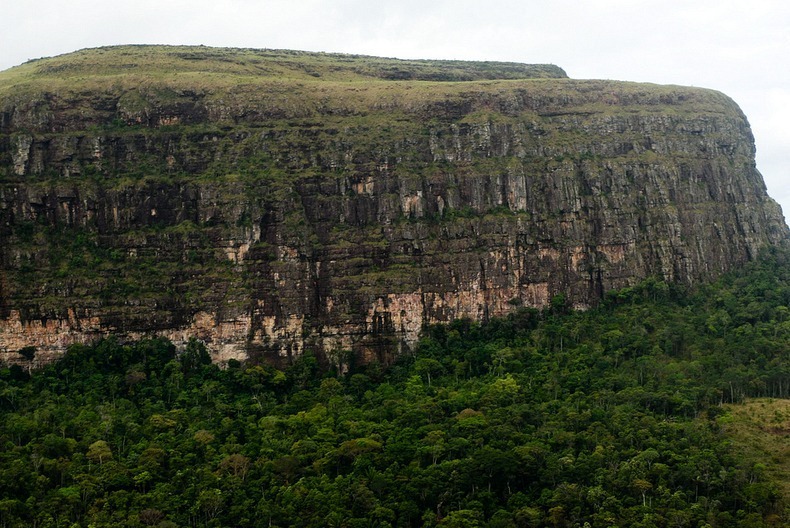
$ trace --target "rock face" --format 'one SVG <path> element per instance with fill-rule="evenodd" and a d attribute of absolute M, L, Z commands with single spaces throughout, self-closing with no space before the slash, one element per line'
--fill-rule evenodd
<path fill-rule="evenodd" d="M 567 79 L 558 67 L 514 64 L 408 61 L 290 52 L 196 48 L 122 47 L 91 50 L 34 62 L 0 73 L 0 361 L 25 362 L 19 350 L 33 346 L 37 363 L 55 358 L 71 343 L 113 334 L 135 338 L 157 334 L 181 344 L 193 335 L 205 341 L 219 362 L 234 358 L 285 362 L 310 349 L 329 362 L 389 360 L 417 341 L 422 325 L 465 317 L 480 320 L 505 314 L 520 306 L 543 307 L 561 293 L 577 308 L 595 304 L 607 290 L 628 286 L 650 275 L 690 284 L 712 278 L 755 257 L 760 248 L 789 238 L 779 206 L 769 198 L 754 162 L 754 144 L 746 118 L 732 101 L 718 92 L 681 87 Z"/>

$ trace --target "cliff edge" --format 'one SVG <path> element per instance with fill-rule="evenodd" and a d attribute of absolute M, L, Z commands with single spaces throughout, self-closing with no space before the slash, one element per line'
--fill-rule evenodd
<path fill-rule="evenodd" d="M 557 66 L 453 61 L 403 61 L 360 56 L 195 47 L 126 46 L 94 49 L 28 63 L 0 73 L 0 361 L 18 362 L 35 347 L 34 362 L 45 362 L 61 355 L 69 344 L 114 334 L 136 338 L 156 333 L 181 344 L 193 335 L 205 341 L 218 362 L 234 358 L 285 362 L 311 348 L 328 362 L 389 360 L 417 341 L 422 325 L 465 317 L 482 320 L 525 306 L 544 307 L 560 293 L 575 307 L 593 306 L 607 290 L 629 286 L 651 275 L 688 284 L 710 279 L 755 257 L 760 248 L 788 239 L 788 227 L 755 166 L 753 139 L 745 117 L 734 102 L 718 92 L 685 87 L 570 79 Z"/>

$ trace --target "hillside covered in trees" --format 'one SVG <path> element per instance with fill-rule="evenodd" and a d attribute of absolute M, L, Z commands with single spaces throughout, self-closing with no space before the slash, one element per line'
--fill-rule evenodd
<path fill-rule="evenodd" d="M 608 295 L 601 307 L 584 312 L 570 311 L 560 296 L 544 311 L 527 310 L 482 324 L 465 321 L 428 328 L 415 353 L 386 369 L 374 363 L 342 374 L 320 371 L 316 359 L 308 353 L 286 370 L 232 362 L 224 371 L 212 364 L 202 344 L 193 340 L 180 355 L 166 339 L 127 343 L 107 340 L 92 346 L 72 346 L 64 359 L 37 372 L 17 366 L 0 370 L 0 527 L 348 526 L 631 527 L 760 527 L 789 525 L 785 458 L 761 459 L 755 446 L 734 435 L 740 404 L 752 398 L 790 398 L 790 251 L 773 250 L 739 274 L 728 275 L 712 285 L 687 292 L 654 279 Z M 789 417 L 777 412 L 766 418 L 765 436 L 786 441 Z M 21 351 L 31 361 L 35 350 Z"/>

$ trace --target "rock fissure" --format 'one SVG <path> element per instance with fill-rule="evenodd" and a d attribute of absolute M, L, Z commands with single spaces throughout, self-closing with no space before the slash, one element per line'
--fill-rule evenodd
<path fill-rule="evenodd" d="M 468 63 L 410 62 L 398 68 L 407 77 L 392 81 L 387 59 L 223 49 L 221 53 L 252 53 L 271 66 L 254 74 L 205 59 L 200 81 L 193 77 L 196 60 L 180 58 L 186 48 L 133 47 L 123 52 L 140 55 L 136 72 L 117 73 L 112 48 L 97 57 L 91 50 L 30 63 L 0 74 L 0 361 L 21 362 L 20 349 L 35 346 L 37 363 L 59 357 L 72 342 L 93 340 L 113 333 L 133 338 L 156 334 L 184 344 L 192 335 L 205 341 L 218 361 L 249 358 L 284 363 L 310 350 L 327 362 L 388 361 L 416 345 L 422 325 L 466 317 L 480 321 L 524 307 L 545 308 L 558 293 L 579 309 L 596 304 L 606 292 L 652 276 L 688 284 L 708 280 L 755 257 L 763 246 L 788 240 L 788 232 L 777 204 L 769 198 L 754 162 L 754 143 L 746 118 L 731 100 L 717 92 L 692 88 L 567 79 L 557 67 Z M 157 74 L 163 57 L 179 76 Z"/>

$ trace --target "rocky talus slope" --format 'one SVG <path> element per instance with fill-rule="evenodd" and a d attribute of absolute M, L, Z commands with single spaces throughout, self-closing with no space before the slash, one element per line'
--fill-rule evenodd
<path fill-rule="evenodd" d="M 389 361 L 417 341 L 422 325 L 465 317 L 482 320 L 524 307 L 543 307 L 560 293 L 575 307 L 593 306 L 606 291 L 631 285 L 649 276 L 690 284 L 710 279 L 755 257 L 760 248 L 789 238 L 778 204 L 768 197 L 754 161 L 754 144 L 747 120 L 734 102 L 718 92 L 684 87 L 569 79 L 557 66 L 399 60 L 281 51 L 139 46 L 95 49 L 29 63 L 0 73 L 0 361 L 25 362 L 24 353 L 40 363 L 61 355 L 69 344 L 112 334 L 135 338 L 156 333 L 181 344 L 191 336 L 204 340 L 218 361 L 247 358 L 283 362 L 312 349 L 325 361 Z"/>

